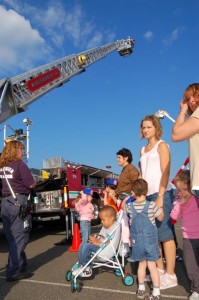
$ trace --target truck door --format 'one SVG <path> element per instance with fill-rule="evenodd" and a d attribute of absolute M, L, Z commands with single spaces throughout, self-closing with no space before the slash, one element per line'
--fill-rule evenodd
<path fill-rule="evenodd" d="M 77 197 L 79 193 L 82 189 L 81 171 L 80 169 L 76 168 L 67 167 L 67 173 L 68 185 L 69 203 L 70 208 L 72 206 L 71 201 Z"/>

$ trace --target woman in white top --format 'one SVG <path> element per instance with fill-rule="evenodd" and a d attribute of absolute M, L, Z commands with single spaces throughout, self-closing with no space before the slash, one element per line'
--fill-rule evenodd
<path fill-rule="evenodd" d="M 199 146 L 199 83 L 193 83 L 187 87 L 184 93 L 183 98 L 180 104 L 180 112 L 173 127 L 172 134 L 172 141 L 177 142 L 182 141 L 187 139 L 189 143 L 189 150 L 190 170 L 190 174 L 191 188 L 198 197 L 199 195 L 199 176 L 198 172 L 199 168 L 199 156 L 198 152 Z M 187 120 L 186 115 L 191 115 Z"/>
<path fill-rule="evenodd" d="M 158 235 L 159 243 L 162 243 L 166 261 L 166 271 L 165 273 L 162 257 L 157 261 L 157 265 L 160 275 L 160 289 L 166 289 L 172 287 L 177 286 L 177 278 L 174 271 L 176 254 L 176 247 L 173 234 L 173 230 L 170 218 L 170 213 L 172 209 L 172 202 L 169 191 L 167 191 L 167 187 L 170 173 L 170 153 L 168 145 L 164 141 L 160 139 L 162 135 L 162 127 L 159 118 L 153 115 L 149 115 L 144 117 L 141 123 L 141 136 L 147 140 L 147 145 L 141 149 L 140 158 L 141 177 L 147 181 L 148 185 L 148 189 L 147 200 L 151 201 L 155 201 L 159 208 L 163 208 L 164 214 L 164 218 L 162 222 L 157 221 L 156 223 L 158 230 Z"/>

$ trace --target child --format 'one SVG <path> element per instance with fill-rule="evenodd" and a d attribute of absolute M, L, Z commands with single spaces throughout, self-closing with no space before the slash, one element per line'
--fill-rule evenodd
<path fill-rule="evenodd" d="M 191 287 L 192 293 L 188 299 L 193 300 L 199 299 L 199 197 L 197 197 L 191 192 L 190 181 L 190 170 L 184 170 L 183 172 L 175 177 L 175 183 L 178 193 L 178 198 L 173 204 L 173 208 L 170 215 L 172 219 L 176 220 L 181 219 L 181 226 L 183 234 L 183 255 L 184 261 L 188 276 L 191 282 Z"/>
<path fill-rule="evenodd" d="M 132 259 L 135 261 L 139 261 L 138 272 L 138 282 L 139 284 L 137 294 L 137 298 L 140 299 L 157 300 L 161 299 L 160 290 L 160 278 L 159 273 L 156 266 L 156 262 L 160 255 L 160 251 L 158 245 L 158 239 L 157 228 L 155 224 L 155 217 L 160 221 L 164 220 L 163 219 L 163 210 L 157 207 L 155 203 L 151 201 L 147 201 L 146 198 L 148 187 L 147 182 L 142 179 L 136 179 L 132 184 L 133 191 L 132 193 L 136 200 L 126 205 L 126 210 L 129 215 L 130 219 L 130 235 L 132 242 Z M 149 270 L 151 275 L 153 286 L 153 291 L 151 295 L 148 295 L 145 290 L 145 280 L 146 270 L 147 266 Z"/>
<path fill-rule="evenodd" d="M 111 206 L 115 209 L 117 213 L 119 212 L 122 206 L 121 200 L 117 199 L 116 196 L 117 180 L 111 179 L 106 182 L 106 186 L 104 194 L 104 204 L 110 206 Z M 122 238 L 122 242 L 120 246 L 119 254 L 120 256 L 124 255 L 125 256 L 129 256 L 130 250 L 129 248 L 130 244 L 130 234 L 128 220 L 128 218 L 124 213 L 121 219 L 121 225 L 122 233 L 121 231 Z"/>
<path fill-rule="evenodd" d="M 100 210 L 99 215 L 103 227 L 101 229 L 98 236 L 90 236 L 89 239 L 89 243 L 83 244 L 81 244 L 78 253 L 79 263 L 79 267 L 78 269 L 73 271 L 72 273 L 74 276 L 79 272 L 82 267 L 86 265 L 91 258 L 92 253 L 97 251 L 104 240 L 114 229 L 117 224 L 115 221 L 116 216 L 116 212 L 114 208 L 110 206 L 105 206 Z M 90 277 L 92 274 L 92 270 L 89 265 L 81 274 L 80 276 L 83 277 Z"/>
<path fill-rule="evenodd" d="M 106 182 L 104 194 L 104 205 L 112 206 L 116 211 L 117 213 L 118 211 L 117 203 L 116 192 L 117 184 L 117 180 L 111 179 Z"/>
<path fill-rule="evenodd" d="M 84 244 L 88 242 L 88 239 L 91 233 L 91 221 L 94 217 L 94 208 L 92 203 L 92 197 L 93 193 L 92 189 L 90 189 L 88 188 L 80 192 L 81 198 L 77 198 L 75 201 L 75 208 L 78 213 L 79 213 L 80 217 L 80 229 L 82 241 L 82 244 Z"/>

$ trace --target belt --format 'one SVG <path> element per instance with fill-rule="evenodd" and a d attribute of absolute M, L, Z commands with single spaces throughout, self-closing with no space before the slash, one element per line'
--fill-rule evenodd
<path fill-rule="evenodd" d="M 25 193 L 15 193 L 15 195 L 22 195 L 29 196 L 29 194 Z M 7 195 L 3 195 L 3 197 L 9 197 L 13 195 L 11 194 L 5 194 Z"/>

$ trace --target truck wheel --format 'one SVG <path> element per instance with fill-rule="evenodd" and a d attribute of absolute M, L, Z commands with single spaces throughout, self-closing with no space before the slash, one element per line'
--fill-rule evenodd
<path fill-rule="evenodd" d="M 94 214 L 94 218 L 91 222 L 91 225 L 94 226 L 99 225 L 101 221 L 100 222 L 99 213 L 100 207 L 99 203 L 99 199 L 93 198 Z"/>

